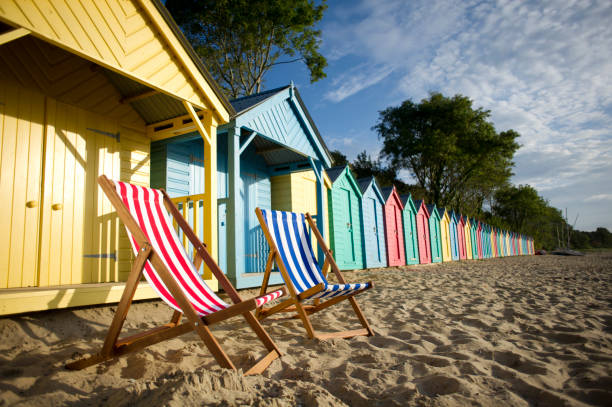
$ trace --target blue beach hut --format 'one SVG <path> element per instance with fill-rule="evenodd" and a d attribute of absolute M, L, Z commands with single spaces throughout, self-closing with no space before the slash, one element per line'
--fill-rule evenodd
<path fill-rule="evenodd" d="M 316 219 L 318 224 L 325 225 L 323 205 L 325 189 L 322 170 L 330 167 L 331 158 L 323 140 L 296 88 L 293 84 L 232 100 L 231 105 L 237 113 L 228 123 L 217 128 L 217 150 L 216 161 L 218 185 L 217 192 L 218 216 L 218 262 L 236 288 L 260 287 L 269 252 L 269 248 L 255 214 L 255 208 L 275 209 L 272 205 L 271 177 L 300 171 L 313 170 L 316 176 L 317 214 Z M 193 133 L 151 144 L 151 185 L 164 188 L 174 197 L 185 197 L 186 201 L 197 205 L 199 197 L 203 192 L 204 159 L 201 137 Z M 282 284 L 282 279 L 279 272 L 273 270 L 269 284 Z M 319 230 L 325 235 L 327 230 L 323 227 Z"/>
<path fill-rule="evenodd" d="M 452 260 L 457 261 L 460 259 L 459 254 L 459 244 L 458 229 L 458 225 L 459 217 L 454 211 L 450 211 L 449 216 L 450 219 L 449 224 L 449 231 L 451 254 Z"/>
<path fill-rule="evenodd" d="M 387 267 L 385 240 L 384 231 L 384 220 L 383 215 L 384 199 L 374 177 L 358 179 L 357 182 L 362 194 L 361 198 L 362 220 L 362 245 L 364 256 L 364 268 Z"/>

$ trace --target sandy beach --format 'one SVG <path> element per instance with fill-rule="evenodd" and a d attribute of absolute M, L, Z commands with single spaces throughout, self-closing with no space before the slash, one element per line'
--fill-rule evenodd
<path fill-rule="evenodd" d="M 267 321 L 263 324 L 284 353 L 262 376 L 242 377 L 239 373 L 220 369 L 193 333 L 151 347 L 143 351 L 77 372 L 64 370 L 65 362 L 99 349 L 116 307 L 110 306 L 53 311 L 0 319 L 0 405 L 171 405 L 352 406 L 377 405 L 457 406 L 492 405 L 529 406 L 604 405 L 612 404 L 612 252 L 600 252 L 581 257 L 531 256 L 350 272 L 345 275 L 352 282 L 374 280 L 375 288 L 358 299 L 377 336 L 323 342 L 307 339 L 299 320 Z M 237 318 L 212 328 L 215 335 L 237 365 L 247 367 L 264 352 L 242 320 Z M 133 304 L 123 333 L 133 332 L 169 321 L 171 310 L 158 300 Z M 312 317 L 315 329 L 323 331 L 358 328 L 347 303 L 333 307 Z M 255 294 L 256 290 L 241 292 L 245 299 Z"/>

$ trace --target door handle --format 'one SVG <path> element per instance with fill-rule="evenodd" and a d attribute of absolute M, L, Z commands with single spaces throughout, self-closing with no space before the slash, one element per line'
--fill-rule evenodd
<path fill-rule="evenodd" d="M 57 211 L 57 210 L 61 210 L 63 208 L 63 204 L 59 203 L 58 203 L 51 205 L 52 210 Z"/>
<path fill-rule="evenodd" d="M 26 207 L 29 208 L 33 208 L 37 206 L 38 204 L 38 202 L 33 200 L 31 201 L 26 202 Z"/>

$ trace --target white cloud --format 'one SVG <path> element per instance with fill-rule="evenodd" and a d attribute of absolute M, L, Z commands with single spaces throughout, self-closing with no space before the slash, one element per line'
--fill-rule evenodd
<path fill-rule="evenodd" d="M 362 90 L 379 82 L 388 76 L 394 70 L 393 66 L 383 65 L 377 68 L 371 68 L 365 64 L 350 70 L 346 73 L 338 77 L 332 82 L 333 90 L 326 92 L 324 98 L 333 102 L 339 102 L 352 95 Z"/>
<path fill-rule="evenodd" d="M 586 202 L 590 202 L 607 201 L 612 201 L 612 194 L 597 194 L 599 195 L 594 195 L 589 197 L 585 199 Z"/>
<path fill-rule="evenodd" d="M 534 185 L 540 190 L 556 196 L 553 205 L 563 206 L 563 195 L 569 196 L 571 185 L 589 186 L 591 199 L 602 189 L 612 190 L 612 39 L 612 4 L 607 0 L 539 1 L 521 2 L 500 0 L 479 2 L 473 1 L 458 2 L 443 0 L 362 0 L 359 4 L 336 15 L 333 22 L 324 27 L 324 45 L 340 63 L 343 58 L 354 58 L 361 61 L 358 69 L 349 70 L 333 83 L 326 95 L 327 100 L 338 102 L 368 87 L 381 83 L 387 78 L 399 78 L 393 98 L 420 100 L 432 90 L 448 95 L 460 93 L 470 97 L 474 104 L 492 110 L 492 119 L 499 131 L 512 128 L 520 132 L 522 148 L 516 156 L 515 181 Z M 608 174 L 601 181 L 593 182 L 601 173 Z M 555 193 L 565 189 L 565 194 Z"/>

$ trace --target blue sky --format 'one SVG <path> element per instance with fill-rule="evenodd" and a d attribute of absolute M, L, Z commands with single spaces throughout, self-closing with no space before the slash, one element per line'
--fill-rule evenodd
<path fill-rule="evenodd" d="M 568 209 L 570 223 L 579 214 L 577 229 L 590 230 L 602 225 L 612 230 L 612 23 L 612 2 L 608 1 L 567 0 L 528 2 L 518 1 L 374 0 L 332 1 L 320 26 L 323 33 L 322 53 L 328 58 L 327 78 L 311 85 L 305 67 L 299 64 L 283 65 L 274 69 L 266 80 L 266 88 L 283 85 L 292 80 L 296 83 L 318 127 L 330 148 L 342 150 L 351 160 L 364 149 L 376 157 L 382 145 L 371 127 L 376 123 L 379 111 L 408 99 L 419 101 L 435 90 L 449 96 L 459 93 L 470 97 L 476 106 L 491 110 L 491 120 L 499 132 L 511 128 L 522 134 L 519 142 L 522 146 L 515 156 L 514 184 L 531 184 L 556 207 Z"/>

